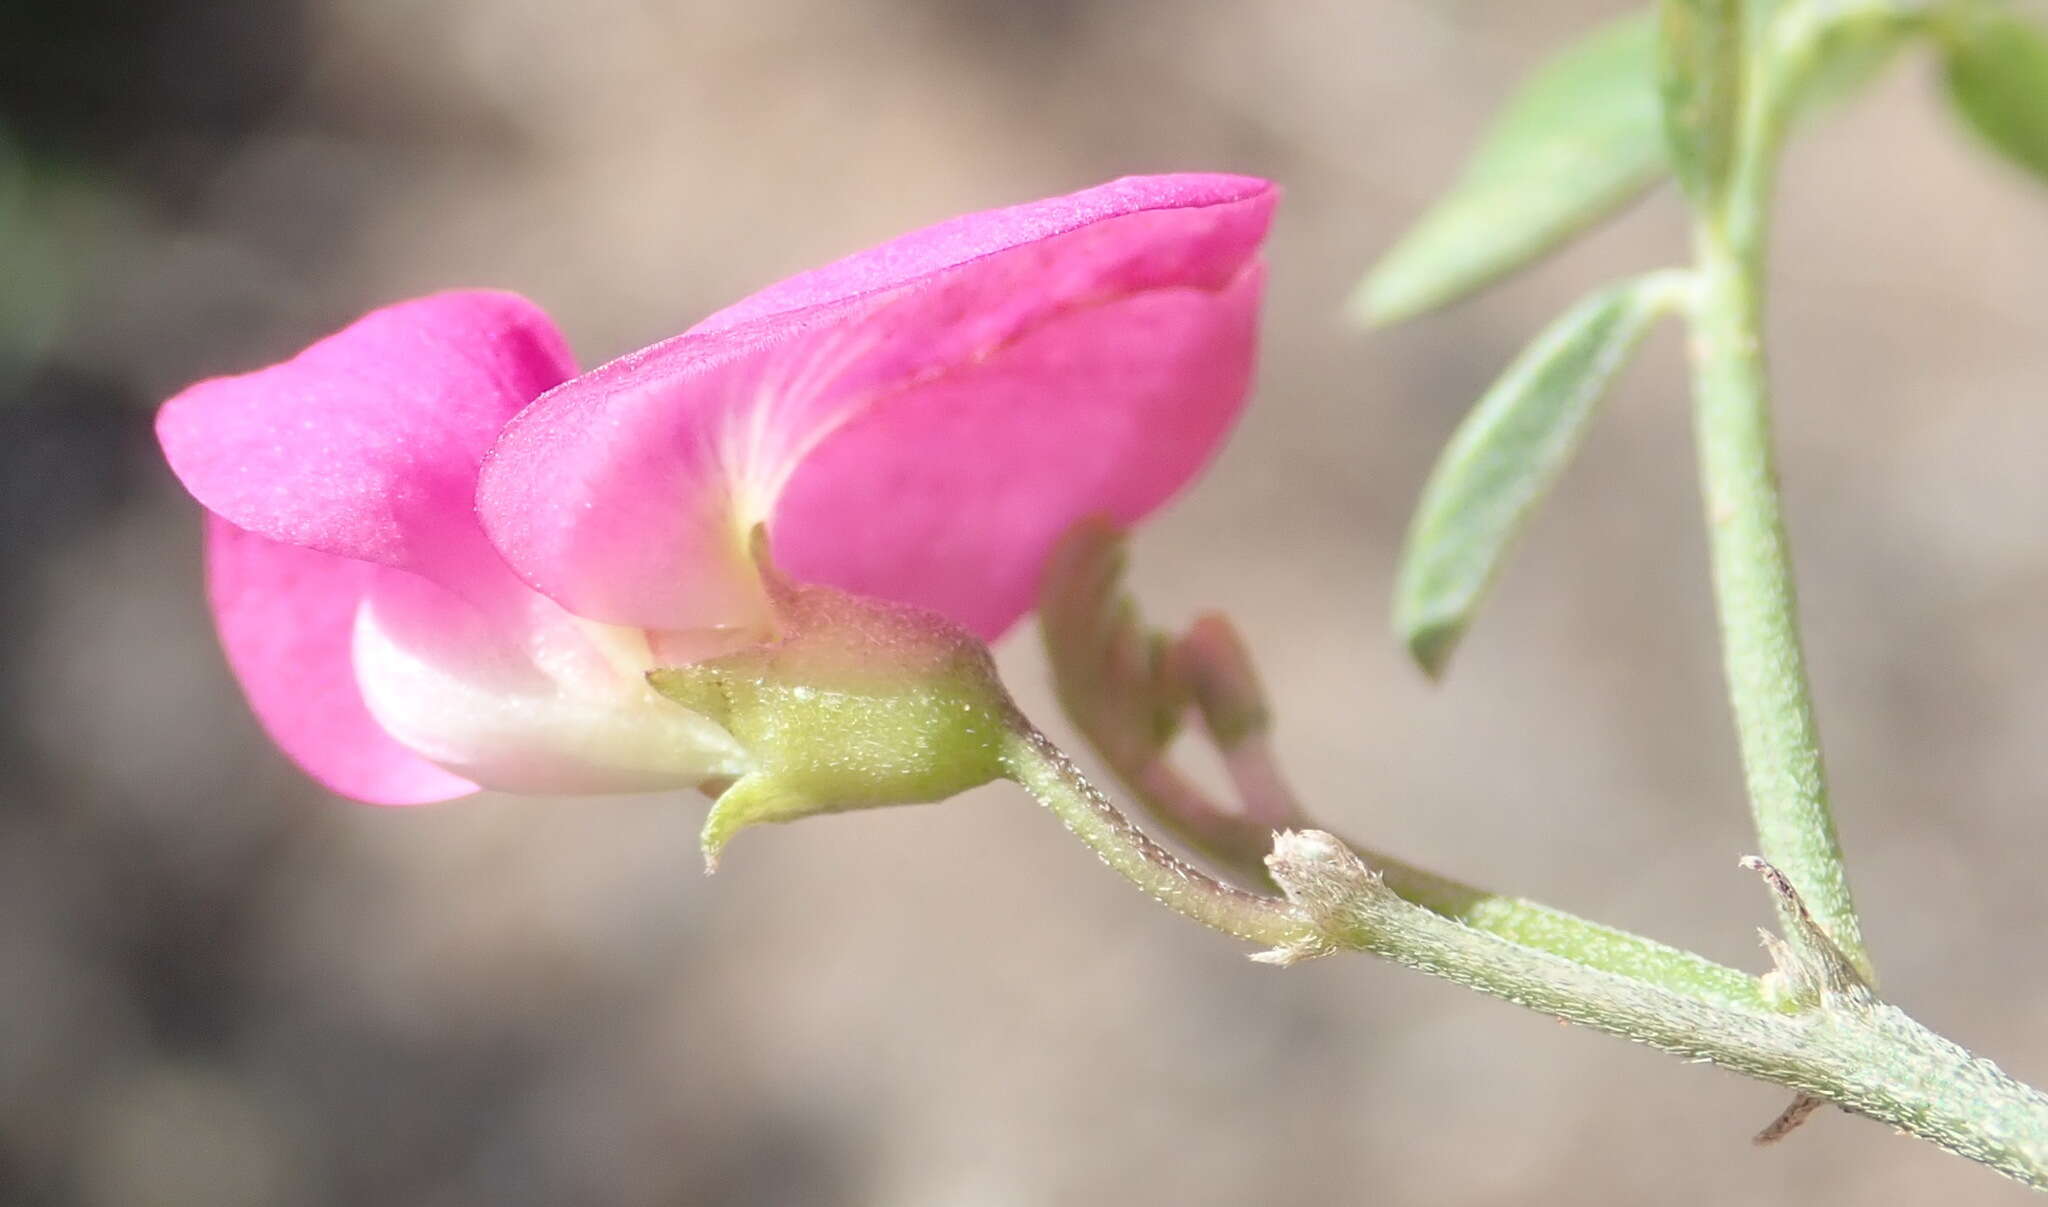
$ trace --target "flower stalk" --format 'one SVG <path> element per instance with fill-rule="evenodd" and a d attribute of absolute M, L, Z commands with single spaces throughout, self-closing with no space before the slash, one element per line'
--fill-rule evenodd
<path fill-rule="evenodd" d="M 1219 615 L 1202 616 L 1179 638 L 1145 631 L 1135 602 L 1121 590 L 1125 555 L 1120 532 L 1093 518 L 1074 526 L 1055 551 L 1039 601 L 1043 636 L 1059 699 L 1085 739 L 1149 817 L 1202 860 L 1242 885 L 1271 889 L 1267 860 L 1275 831 L 1319 829 L 1286 782 L 1270 742 L 1271 713 L 1250 653 L 1233 626 Z M 1715 1004 L 1760 1010 L 1770 1009 L 1758 978 L 1646 937 L 1588 920 L 1535 901 L 1478 888 L 1347 839 L 1346 843 L 1400 897 L 1452 920 L 1517 944 Z M 1237 792 L 1234 803 L 1214 799 L 1174 763 L 1169 742 L 1189 707 L 1201 717 L 1203 734 L 1217 752 Z"/>
<path fill-rule="evenodd" d="M 1205 926 L 1251 942 L 1277 947 L 1309 941 L 1316 932 L 1304 916 L 1286 901 L 1228 885 L 1172 855 L 1145 834 L 1108 800 L 1048 738 L 1020 718 L 1002 754 L 1007 774 L 1057 817 L 1065 827 L 1114 871 L 1169 908 Z"/>

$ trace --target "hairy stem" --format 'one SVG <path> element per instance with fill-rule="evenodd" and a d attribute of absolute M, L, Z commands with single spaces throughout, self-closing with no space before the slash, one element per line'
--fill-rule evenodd
<path fill-rule="evenodd" d="M 1593 968 L 1715 1004 L 1757 1010 L 1770 1009 L 1757 977 L 1649 938 L 1594 922 L 1531 900 L 1494 893 L 1427 870 L 1347 839 L 1346 844 L 1383 878 L 1385 886 L 1407 901 L 1471 928 Z M 1145 810 L 1194 851 L 1248 884 L 1267 881 L 1265 862 L 1275 828 L 1306 828 L 1314 824 L 1291 800 L 1284 819 L 1270 823 L 1227 810 L 1196 787 L 1161 758 L 1142 771 L 1117 773 Z"/>
<path fill-rule="evenodd" d="M 1003 751 L 1008 772 L 1116 872 L 1170 908 L 1213 929 L 1270 947 L 1257 958 L 1282 965 L 1347 949 L 1368 952 L 1546 1014 L 1799 1091 L 1898 1128 L 2037 1188 L 2048 1188 L 2048 1098 L 1875 998 L 1830 938 L 1813 923 L 1787 882 L 1766 868 L 1784 898 L 1788 939 L 1773 943 L 1787 1012 L 1708 1000 L 1600 969 L 1469 926 L 1403 898 L 1340 840 L 1319 831 L 1281 834 L 1268 863 L 1287 900 L 1261 896 L 1222 883 L 1176 858 L 1141 833 L 1042 735 L 1022 723 Z"/>
<path fill-rule="evenodd" d="M 1752 72 L 1735 181 L 1720 212 L 1702 212 L 1696 219 L 1697 275 L 1690 354 L 1693 367 L 1696 436 L 1725 672 L 1756 830 L 1763 855 L 1791 879 L 1821 924 L 1866 977 L 1870 970 L 1834 824 L 1798 625 L 1791 556 L 1783 519 L 1773 445 L 1763 329 L 1763 284 L 1768 201 L 1786 115 L 1767 75 Z"/>
<path fill-rule="evenodd" d="M 1125 558 L 1121 534 L 1102 520 L 1077 523 L 1062 542 L 1047 573 L 1040 609 L 1045 646 L 1061 706 L 1089 744 L 1156 823 L 1209 864 L 1248 888 L 1272 888 L 1265 862 L 1275 831 L 1314 827 L 1287 781 L 1271 746 L 1271 712 L 1248 645 L 1225 616 L 1206 614 L 1176 639 L 1147 629 L 1121 586 Z M 1696 955 L 1520 898 L 1488 892 L 1354 844 L 1353 848 L 1403 897 L 1465 925 L 1593 967 L 1718 1004 L 1768 1009 L 1758 979 Z M 1236 794 L 1234 802 L 1219 801 L 1186 776 L 1171 758 L 1171 736 L 1190 707 L 1200 715 L 1202 733 L 1221 758 Z"/>
<path fill-rule="evenodd" d="M 1278 964 L 1344 949 L 1365 951 L 1553 1016 L 1799 1091 L 1893 1126 L 2038 1189 L 2048 1189 L 2048 1098 L 1872 996 L 1852 967 L 1825 967 L 1842 956 L 1819 932 L 1787 932 L 1785 974 L 1805 1006 L 1796 1013 L 1770 1013 L 1711 1004 L 1531 950 L 1456 923 L 1401 899 L 1329 834 L 1284 835 L 1272 859 L 1276 876 L 1317 929 L 1315 940 L 1266 954 Z M 1795 896 L 1785 906 L 1796 927 L 1804 916 Z"/>
<path fill-rule="evenodd" d="M 1228 885 L 1175 857 L 1143 833 L 1082 775 L 1070 759 L 1038 731 L 1020 718 L 1018 729 L 1009 740 L 1002 757 L 1011 777 L 1060 819 L 1067 829 L 1114 871 L 1174 911 L 1211 928 L 1245 940 L 1278 946 L 1300 941 L 1313 932 L 1297 910 L 1286 901 Z"/>

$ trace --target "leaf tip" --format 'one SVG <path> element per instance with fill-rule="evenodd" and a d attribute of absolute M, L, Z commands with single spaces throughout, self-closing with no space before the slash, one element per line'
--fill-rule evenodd
<path fill-rule="evenodd" d="M 1441 682 L 1451 656 L 1462 634 L 1463 626 L 1452 618 L 1426 618 L 1399 625 L 1399 636 L 1417 667 L 1433 682 Z"/>
<path fill-rule="evenodd" d="M 1440 271 L 1418 271 L 1424 267 L 1412 263 L 1414 257 L 1408 252 L 1409 240 L 1404 239 L 1378 261 L 1354 290 L 1345 307 L 1346 316 L 1357 325 L 1368 330 L 1383 329 L 1420 316 L 1458 298 L 1470 286 L 1454 279 L 1446 283 Z"/>
<path fill-rule="evenodd" d="M 1382 286 L 1382 273 L 1376 269 L 1353 290 L 1343 307 L 1343 316 L 1351 324 L 1364 330 L 1376 330 L 1393 324 L 1403 317 L 1396 307 L 1389 306 L 1384 299 L 1385 290 Z"/>

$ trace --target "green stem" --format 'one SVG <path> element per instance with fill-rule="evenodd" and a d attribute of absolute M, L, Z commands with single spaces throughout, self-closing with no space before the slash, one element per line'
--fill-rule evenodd
<path fill-rule="evenodd" d="M 1417 907 L 1389 891 L 1333 837 L 1313 832 L 1283 837 L 1273 857 L 1274 872 L 1318 929 L 1317 940 L 1267 955 L 1281 964 L 1342 949 L 1366 951 L 1546 1014 L 1812 1095 L 1897 1128 L 2038 1189 L 2048 1189 L 2048 1098 L 1873 997 L 1852 971 L 1816 977 L 1827 957 L 1796 937 L 1783 946 L 1801 948 L 1781 971 L 1799 977 L 1808 1005 L 1797 1013 L 1768 1013 L 1710 1004 L 1514 945 Z M 1796 897 L 1787 905 L 1797 924 L 1800 912 Z"/>
<path fill-rule="evenodd" d="M 1297 942 L 1313 933 L 1297 911 L 1285 901 L 1224 884 L 1166 851 L 1129 821 L 1048 738 L 1020 718 L 1001 755 L 1011 777 L 1059 818 L 1069 831 L 1118 874 L 1176 912 L 1213 929 L 1252 942 L 1276 946 Z"/>
<path fill-rule="evenodd" d="M 1271 714 L 1249 648 L 1226 617 L 1202 616 L 1182 635 L 1170 640 L 1143 627 L 1135 604 L 1120 591 L 1125 559 L 1120 533 L 1100 521 L 1084 521 L 1067 534 L 1047 573 L 1040 611 L 1045 648 L 1062 708 L 1094 750 L 1160 827 L 1239 884 L 1263 890 L 1273 887 L 1265 862 L 1276 830 L 1315 828 L 1281 771 L 1270 741 Z M 1717 1004 L 1768 1010 L 1758 978 L 1672 947 L 1520 898 L 1492 893 L 1353 844 L 1402 897 L 1453 920 L 1519 944 Z M 1221 803 L 1183 774 L 1170 757 L 1169 735 L 1192 704 L 1236 791 L 1236 808 Z M 1666 274 L 1676 303 L 1684 300 L 1683 276 Z"/>
<path fill-rule="evenodd" d="M 1790 878 L 1822 925 L 1865 976 L 1870 970 L 1833 820 L 1798 626 L 1792 564 L 1782 513 L 1772 439 L 1764 343 L 1762 290 L 1769 193 L 1786 114 L 1759 72 L 1746 100 L 1738 173 L 1720 213 L 1702 213 L 1696 221 L 1697 275 L 1691 344 L 1697 441 L 1724 667 L 1756 830 L 1763 855 Z"/>
<path fill-rule="evenodd" d="M 1824 977 L 1808 970 L 1829 958 L 1826 939 L 1791 938 L 1780 950 L 1800 949 L 1780 970 L 1791 983 L 1786 996 L 1806 1007 L 1792 1014 L 1712 1001 L 1607 972 L 1473 928 L 1402 898 L 1335 837 L 1316 831 L 1280 835 L 1268 863 L 1289 900 L 1262 897 L 1222 883 L 1177 859 L 1144 836 L 1042 735 L 1022 723 L 1002 751 L 1006 770 L 1114 870 L 1178 913 L 1219 931 L 1272 948 L 1258 958 L 1284 964 L 1341 950 L 1365 951 L 1546 1014 L 1799 1091 L 1891 1125 L 2037 1188 L 2048 1188 L 2048 1099 L 1871 996 L 1852 970 Z M 1787 912 L 1793 926 L 1807 925 L 1795 900 Z"/>
<path fill-rule="evenodd" d="M 1386 886 L 1407 901 L 1476 930 L 1601 971 L 1652 984 L 1675 993 L 1724 1006 L 1769 1010 L 1758 978 L 1686 951 L 1523 898 L 1497 894 L 1432 872 L 1347 839 L 1345 843 L 1382 877 Z M 1276 828 L 1306 829 L 1315 825 L 1289 796 L 1279 821 L 1258 820 L 1223 809 L 1161 758 L 1139 772 L 1117 772 L 1146 811 L 1192 849 L 1246 884 L 1269 883 L 1264 860 Z"/>
<path fill-rule="evenodd" d="M 1363 848 L 1352 847 L 1396 895 L 1443 918 L 1516 945 L 1557 956 L 1578 965 L 1719 1006 L 1760 1011 L 1770 1010 L 1758 978 L 1693 953 L 1521 898 L 1490 893 Z"/>

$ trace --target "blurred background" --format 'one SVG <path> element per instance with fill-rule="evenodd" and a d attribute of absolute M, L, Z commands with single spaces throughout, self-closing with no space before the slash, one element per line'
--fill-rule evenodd
<path fill-rule="evenodd" d="M 1758 967 L 1766 898 L 1734 862 L 1751 844 L 1720 688 L 1676 335 L 1655 336 L 1527 541 L 1441 689 L 1428 687 L 1385 634 L 1391 569 L 1410 506 L 1439 444 L 1490 377 L 1537 326 L 1597 282 L 1683 254 L 1682 212 L 1668 189 L 1542 267 L 1454 311 L 1367 336 L 1338 318 L 1350 284 L 1445 185 L 1495 105 L 1530 65 L 1620 4 L 1461 1 L 752 0 L 745 5 L 624 0 L 11 0 L 0 8 L 0 800 L 0 1202 L 29 1205 L 530 1204 L 1844 1203 L 2021 1203 L 2017 1187 L 1870 1123 L 1825 1115 L 1774 1150 L 1749 1146 L 1785 1094 L 1610 1041 L 1361 957 L 1277 972 L 1135 895 L 1013 790 L 748 834 L 707 882 L 694 855 L 699 799 L 487 800 L 385 811 L 326 798 L 263 741 L 219 658 L 200 594 L 196 513 L 154 456 L 151 408 L 193 378 L 273 362 L 377 303 L 456 284 L 510 286 L 543 302 L 591 364 L 664 336 L 777 277 L 951 214 L 1065 191 L 1130 171 L 1230 168 L 1284 181 L 1260 395 L 1215 471 L 1137 540 L 1136 584 L 1158 620 L 1226 608 L 1258 645 L 1297 786 L 1328 823 L 1425 864 Z M 1966 141 L 1916 56 L 1796 144 L 1784 181 L 1773 313 L 1786 485 L 1841 823 L 1888 995 L 2029 1081 L 2046 1080 L 2048 617 L 2048 194 Z M 1060 735 L 1029 630 L 1001 651 L 1019 698 Z"/>

